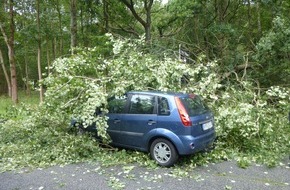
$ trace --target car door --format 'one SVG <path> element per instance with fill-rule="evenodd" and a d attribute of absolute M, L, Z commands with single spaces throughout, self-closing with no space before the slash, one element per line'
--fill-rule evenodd
<path fill-rule="evenodd" d="M 131 94 L 130 99 L 128 106 L 128 113 L 123 115 L 124 125 L 122 125 L 120 129 L 121 133 L 121 142 L 126 146 L 136 148 L 144 148 L 146 140 L 144 137 L 148 132 L 155 128 L 157 124 L 156 103 L 156 97 L 152 95 L 138 94 Z"/>
<path fill-rule="evenodd" d="M 116 144 L 120 144 L 120 139 L 121 141 L 120 135 L 121 137 L 120 130 L 121 126 L 124 125 L 124 118 L 123 120 L 126 105 L 127 103 L 127 95 L 120 97 L 114 97 L 108 100 L 108 107 L 109 113 L 106 115 L 109 117 L 108 122 L 109 127 L 107 130 L 108 133 L 111 138 L 113 143 Z"/>

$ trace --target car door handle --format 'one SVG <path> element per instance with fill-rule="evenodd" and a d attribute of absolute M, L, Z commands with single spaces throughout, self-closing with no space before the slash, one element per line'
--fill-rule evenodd
<path fill-rule="evenodd" d="M 148 125 L 150 125 L 150 126 L 157 123 L 155 122 L 157 121 L 152 120 L 150 120 L 148 121 Z"/>
<path fill-rule="evenodd" d="M 114 119 L 114 124 L 120 123 L 122 121 L 119 119 Z"/>

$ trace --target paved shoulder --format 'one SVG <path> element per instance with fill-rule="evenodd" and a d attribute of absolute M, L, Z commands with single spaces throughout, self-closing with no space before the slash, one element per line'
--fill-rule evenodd
<path fill-rule="evenodd" d="M 186 171 L 181 169 L 171 168 L 160 168 L 152 170 L 134 165 L 118 166 L 104 168 L 97 164 L 87 164 L 89 163 L 66 165 L 68 166 L 57 166 L 44 169 L 36 169 L 31 171 L 25 170 L 1 173 L 0 176 L 0 190 L 13 190 L 17 189 L 21 190 L 64 189 L 76 189 L 80 190 L 99 189 L 105 190 L 114 189 L 125 189 L 129 190 L 144 189 L 196 189 L 200 190 L 205 189 L 275 189 L 287 190 L 290 189 L 290 171 L 289 167 L 286 163 L 274 168 L 268 168 L 264 166 L 254 165 L 246 169 L 238 168 L 234 162 L 224 162 L 217 164 L 211 164 L 207 166 L 199 167 L 191 171 Z"/>

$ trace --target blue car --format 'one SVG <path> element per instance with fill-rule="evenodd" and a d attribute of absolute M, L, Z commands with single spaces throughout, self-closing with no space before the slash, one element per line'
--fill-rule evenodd
<path fill-rule="evenodd" d="M 177 161 L 180 155 L 189 155 L 206 149 L 212 146 L 215 139 L 214 117 L 211 111 L 203 102 L 199 96 L 194 94 L 174 93 L 147 91 L 130 91 L 124 97 L 112 98 L 108 101 L 108 106 L 109 112 L 107 116 L 109 117 L 108 123 L 109 127 L 107 131 L 112 140 L 112 145 L 149 152 L 151 156 L 159 165 L 167 167 L 174 165 Z M 90 126 L 84 130 L 92 131 L 96 130 L 96 126 Z"/>

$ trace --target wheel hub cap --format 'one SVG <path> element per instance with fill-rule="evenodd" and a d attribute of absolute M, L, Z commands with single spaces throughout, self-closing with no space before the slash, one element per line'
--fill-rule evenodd
<path fill-rule="evenodd" d="M 171 152 L 170 148 L 167 144 L 163 143 L 157 143 L 155 146 L 154 150 L 155 156 L 155 158 L 161 163 L 165 163 L 169 161 L 167 160 L 169 160 L 171 156 Z"/>

